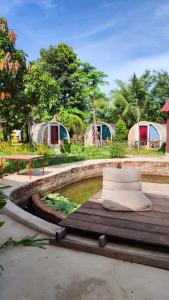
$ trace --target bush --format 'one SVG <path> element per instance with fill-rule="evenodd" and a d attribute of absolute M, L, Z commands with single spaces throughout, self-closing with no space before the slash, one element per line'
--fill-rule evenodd
<path fill-rule="evenodd" d="M 124 158 L 126 153 L 126 144 L 124 143 L 116 142 L 112 142 L 112 143 L 109 148 L 109 150 L 111 158 Z"/>
<path fill-rule="evenodd" d="M 46 145 L 42 144 L 38 144 L 36 148 L 36 153 L 39 155 L 43 155 L 47 152 L 48 148 Z"/>
<path fill-rule="evenodd" d="M 117 123 L 116 125 L 115 132 L 115 140 L 119 141 L 123 141 L 127 140 L 128 136 L 128 130 L 124 121 L 120 118 Z"/>
<path fill-rule="evenodd" d="M 71 144 L 72 146 L 71 142 L 70 142 L 66 139 L 64 139 L 64 141 L 63 145 L 60 145 L 60 149 L 61 153 L 66 154 L 71 152 Z"/>
<path fill-rule="evenodd" d="M 85 148 L 83 145 L 72 144 L 71 151 L 71 153 L 76 154 L 79 156 L 82 156 L 84 154 Z"/>

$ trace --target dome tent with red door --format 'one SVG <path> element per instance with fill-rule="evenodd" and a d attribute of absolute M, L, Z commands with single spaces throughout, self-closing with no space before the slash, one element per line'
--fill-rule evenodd
<path fill-rule="evenodd" d="M 139 143 L 139 147 L 150 148 L 159 149 L 166 141 L 166 124 L 162 124 L 153 122 L 144 121 L 140 121 L 140 122 L 133 125 L 130 130 L 128 136 L 128 141 L 129 147 L 137 147 Z"/>
<path fill-rule="evenodd" d="M 65 139 L 70 140 L 69 133 L 66 127 L 61 123 L 53 119 L 52 121 L 48 122 L 46 122 L 34 123 L 32 127 L 33 137 L 33 142 L 36 143 L 41 144 L 41 143 L 51 147 L 56 146 L 61 146 L 59 145 L 64 143 L 63 142 Z"/>

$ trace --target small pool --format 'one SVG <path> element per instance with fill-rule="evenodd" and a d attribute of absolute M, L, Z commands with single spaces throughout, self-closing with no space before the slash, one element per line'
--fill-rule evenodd
<path fill-rule="evenodd" d="M 70 200 L 75 202 L 81 204 L 88 200 L 98 192 L 102 187 L 102 177 L 95 177 L 97 178 L 87 179 L 83 180 L 75 183 L 73 183 L 59 190 L 58 192 L 66 197 Z M 142 181 L 144 182 L 157 183 L 165 184 L 169 184 L 169 176 L 146 175 L 142 175 Z"/>

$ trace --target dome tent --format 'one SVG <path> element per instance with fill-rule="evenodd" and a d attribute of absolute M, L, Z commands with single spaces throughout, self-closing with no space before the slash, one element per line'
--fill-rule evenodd
<path fill-rule="evenodd" d="M 149 148 L 159 148 L 163 145 L 162 144 L 166 142 L 166 124 L 162 124 L 153 122 L 144 121 L 140 121 L 140 122 L 133 125 L 130 130 L 128 136 L 128 141 L 129 147 L 134 147 L 138 145 L 138 142 L 141 147 Z"/>
<path fill-rule="evenodd" d="M 103 122 L 96 122 L 98 137 L 100 146 L 106 144 L 107 141 L 111 141 L 113 138 L 115 134 L 114 126 L 111 124 L 110 124 Z M 85 134 L 85 146 L 91 146 L 96 144 L 96 139 L 94 133 L 94 123 L 91 123 L 88 127 Z"/>
<path fill-rule="evenodd" d="M 68 139 L 70 139 L 68 130 L 67 129 L 63 124 L 59 122 L 54 119 L 55 120 L 53 120 L 49 122 L 34 123 L 32 127 L 33 137 L 33 142 L 38 143 L 44 144 L 48 146 L 58 146 L 63 143 L 64 139 L 70 140 Z"/>

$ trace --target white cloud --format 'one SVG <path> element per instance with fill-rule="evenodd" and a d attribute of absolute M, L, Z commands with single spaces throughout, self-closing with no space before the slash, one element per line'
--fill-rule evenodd
<path fill-rule="evenodd" d="M 46 10 L 50 10 L 56 8 L 58 4 L 58 0 L 9 0 L 3 1 L 5 0 L 0 0 L 0 14 L 5 16 L 11 13 L 16 8 L 20 6 L 28 5 L 31 4 L 35 4 L 42 8 L 42 9 L 46 11 Z"/>
<path fill-rule="evenodd" d="M 78 39 L 86 38 L 94 35 L 99 33 L 103 31 L 111 28 L 115 26 L 116 24 L 116 22 L 115 21 L 111 21 L 106 23 L 105 23 L 99 26 L 95 26 L 95 27 L 89 30 L 78 36 Z"/>
<path fill-rule="evenodd" d="M 57 2 L 59 1 L 55 0 L 31 0 L 29 1 L 37 4 L 43 8 L 47 10 L 48 10 L 52 9 L 56 7 L 58 3 Z"/>
<path fill-rule="evenodd" d="M 120 79 L 126 82 L 130 79 L 134 72 L 137 76 L 141 76 L 146 69 L 155 70 L 160 70 L 165 69 L 163 70 L 169 71 L 169 53 L 164 53 L 166 54 L 160 54 L 145 58 L 140 58 L 133 60 L 124 61 L 117 65 L 113 65 L 107 66 L 107 67 L 104 71 L 106 72 L 105 73 L 109 74 L 108 80 L 111 84 L 103 89 L 107 92 L 117 85 L 113 82 L 117 79 Z"/>
<path fill-rule="evenodd" d="M 160 17 L 169 16 L 169 3 L 165 4 L 164 4 L 158 7 L 155 11 L 154 15 L 158 17 Z"/>

